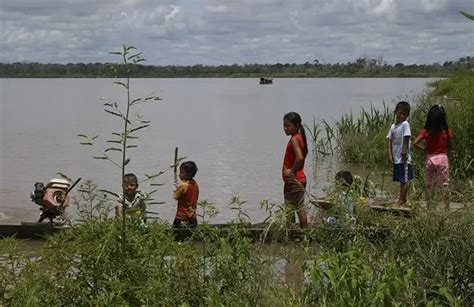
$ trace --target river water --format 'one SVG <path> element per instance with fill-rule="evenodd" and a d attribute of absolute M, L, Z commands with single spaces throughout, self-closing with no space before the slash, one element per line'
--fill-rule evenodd
<path fill-rule="evenodd" d="M 267 199 L 276 203 L 282 203 L 281 165 L 287 140 L 282 128 L 282 118 L 285 113 L 296 110 L 309 125 L 322 119 L 333 121 L 349 111 L 358 114 L 361 107 L 381 106 L 384 102 L 392 107 L 400 98 L 411 101 L 426 89 L 426 83 L 434 79 L 360 78 L 296 79 L 275 79 L 273 85 L 259 85 L 257 79 L 135 79 L 131 80 L 132 98 L 154 93 L 162 98 L 160 102 L 138 105 L 132 109 L 133 113 L 139 113 L 152 122 L 150 127 L 137 133 L 141 137 L 134 142 L 139 148 L 130 150 L 131 161 L 126 172 L 134 172 L 140 179 L 164 169 L 173 163 L 175 146 L 179 148 L 179 155 L 195 161 L 199 169 L 196 177 L 201 189 L 200 197 L 214 204 L 220 212 L 212 222 L 225 222 L 235 218 L 236 212 L 227 206 L 232 196 L 239 196 L 242 201 L 248 201 L 243 207 L 254 222 L 261 222 L 267 215 L 260 207 L 260 200 Z M 110 79 L 0 79 L 0 146 L 0 223 L 17 223 L 23 221 L 35 221 L 39 213 L 38 207 L 30 201 L 29 196 L 35 182 L 40 181 L 46 183 L 60 171 L 72 178 L 91 179 L 102 188 L 120 192 L 120 170 L 107 161 L 91 159 L 100 152 L 89 146 L 81 146 L 78 134 L 99 135 L 96 139 L 99 149 L 105 149 L 113 131 L 121 132 L 120 119 L 103 112 L 101 97 L 107 97 L 123 105 L 126 93 Z M 321 196 L 323 188 L 329 184 L 336 169 L 345 167 L 332 162 L 313 163 L 308 157 L 305 168 L 311 192 Z M 173 221 L 176 203 L 170 198 L 174 185 L 174 172 L 169 171 L 155 181 L 163 184 L 153 196 L 166 204 L 151 205 L 150 211 L 157 212 L 163 220 Z M 74 209 L 70 207 L 67 212 L 73 217 L 77 216 Z M 144 183 L 139 187 L 146 191 L 153 190 Z"/>

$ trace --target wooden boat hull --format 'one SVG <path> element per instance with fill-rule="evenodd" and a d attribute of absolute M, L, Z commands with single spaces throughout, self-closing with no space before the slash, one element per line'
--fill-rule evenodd
<path fill-rule="evenodd" d="M 273 83 L 273 79 L 271 78 L 267 78 L 261 77 L 259 83 L 262 84 L 271 84 Z"/>
<path fill-rule="evenodd" d="M 243 227 L 238 230 L 241 234 L 254 242 L 279 242 L 298 241 L 304 239 L 317 239 L 318 236 L 314 234 L 315 229 L 302 229 L 297 226 L 290 228 L 274 228 L 268 229 L 267 225 L 263 224 L 254 224 Z M 13 236 L 19 239 L 45 239 L 47 236 L 70 228 L 69 226 L 46 223 L 23 223 L 14 225 L 0 224 L 0 238 Z M 176 228 L 172 229 L 175 240 L 182 241 L 190 239 L 198 242 L 209 239 L 214 240 L 220 237 L 227 237 L 236 231 L 232 224 L 210 224 L 202 225 L 196 229 L 184 228 Z M 374 228 L 368 230 L 372 236 L 382 234 L 386 236 L 387 229 L 378 229 Z M 338 233 L 347 231 L 343 228 L 335 226 L 331 228 L 334 233 Z"/>
<path fill-rule="evenodd" d="M 47 236 L 69 228 L 68 226 L 46 223 L 23 223 L 21 224 L 0 224 L 0 237 L 9 237 L 13 236 L 20 239 L 45 239 Z M 245 235 L 255 241 L 281 241 L 294 240 L 304 235 L 308 230 L 303 230 L 298 228 L 286 229 L 273 229 L 269 230 L 262 224 L 256 224 L 254 225 L 250 225 L 244 228 Z M 202 241 L 209 233 L 209 231 L 205 231 L 201 228 L 194 229 L 184 228 L 174 228 L 173 233 L 176 240 L 185 240 L 191 238 L 197 241 Z M 208 226 L 212 231 L 213 229 L 218 237 L 227 235 L 231 228 L 231 224 L 209 224 Z"/>
<path fill-rule="evenodd" d="M 67 226 L 62 226 L 57 224 L 45 223 L 24 223 L 20 224 L 0 224 L 0 237 L 9 237 L 14 236 L 17 238 L 25 239 L 28 238 L 35 238 L 33 239 L 43 238 L 48 235 L 52 234 L 67 228 Z"/>

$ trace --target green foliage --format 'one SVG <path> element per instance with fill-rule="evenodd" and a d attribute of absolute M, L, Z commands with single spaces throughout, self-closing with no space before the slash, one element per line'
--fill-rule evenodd
<path fill-rule="evenodd" d="M 0 290 L 2 294 L 1 305 L 153 305 L 190 306 L 209 305 L 290 306 L 313 305 L 329 306 L 348 305 L 362 306 L 371 305 L 473 305 L 473 298 L 474 212 L 471 207 L 452 214 L 415 212 L 411 219 L 395 219 L 387 215 L 365 212 L 364 207 L 360 207 L 356 227 L 349 225 L 336 228 L 321 224 L 306 233 L 304 238 L 294 246 L 296 254 L 288 250 L 292 243 L 277 246 L 277 252 L 265 252 L 267 245 L 253 241 L 247 228 L 241 223 L 232 224 L 224 230 L 201 225 L 189 240 L 177 242 L 168 223 L 150 223 L 147 228 L 127 218 L 127 240 L 123 246 L 121 221 L 92 219 L 49 237 L 42 247 L 26 249 L 21 241 L 11 238 L 0 240 Z M 278 273 L 277 263 L 281 259 L 300 264 L 301 284 L 292 284 Z M 368 233 L 366 225 L 386 226 L 389 233 L 381 240 L 374 240 L 373 234 Z M 195 243 L 195 239 L 205 242 L 205 246 Z"/>
<path fill-rule="evenodd" d="M 85 221 L 97 219 L 98 220 L 107 220 L 110 210 L 110 205 L 108 197 L 103 191 L 99 190 L 98 186 L 91 181 L 88 180 L 81 184 L 77 191 L 79 194 L 74 197 L 73 201 L 73 205 L 76 207 L 79 214 L 79 220 Z"/>
<path fill-rule="evenodd" d="M 470 13 L 462 12 L 461 10 L 460 14 L 461 14 L 467 18 L 468 18 L 474 21 L 474 15 L 468 14 Z"/>
<path fill-rule="evenodd" d="M 175 242 L 170 228 L 163 224 L 151 223 L 145 233 L 138 223 L 127 220 L 128 239 L 123 250 L 120 238 L 122 229 L 120 221 L 114 220 L 102 221 L 92 220 L 53 237 L 42 247 L 37 258 L 32 262 L 16 248 L 18 241 L 11 239 L 3 243 L 7 245 L 2 254 L 7 253 L 2 260 L 2 279 L 4 303 L 10 305 L 165 305 L 187 304 L 193 306 L 207 304 L 235 304 L 242 302 L 251 305 L 258 305 L 272 300 L 271 294 L 279 285 L 270 261 L 258 255 L 256 248 L 242 233 L 243 228 L 235 226 L 225 235 L 218 240 L 210 241 L 204 263 L 200 252 L 191 241 L 183 242 Z"/>
<path fill-rule="evenodd" d="M 397 228 L 390 240 L 386 245 L 391 254 L 405 260 L 411 267 L 416 268 L 416 272 L 422 280 L 425 288 L 433 291 L 427 291 L 427 296 L 432 298 L 436 297 L 441 300 L 447 299 L 440 289 L 448 289 L 455 298 L 473 302 L 474 298 L 473 292 L 474 276 L 474 240 L 474 211 L 469 207 L 454 213 L 420 212 L 411 219 L 403 221 Z"/>
<path fill-rule="evenodd" d="M 303 295 L 306 299 L 305 303 L 311 305 L 336 306 L 357 306 L 406 305 L 412 304 L 417 301 L 417 279 L 414 271 L 406 265 L 390 259 L 372 258 L 356 247 L 351 247 L 347 252 L 337 253 L 323 253 L 308 261 L 306 269 L 309 275 L 308 281 L 303 290 Z"/>
<path fill-rule="evenodd" d="M 130 77 L 137 65 L 145 60 L 142 56 L 142 52 L 137 52 L 135 47 L 131 46 L 123 45 L 121 51 L 115 52 L 110 52 L 110 54 L 117 55 L 121 57 L 121 63 L 117 64 L 107 64 L 109 72 L 115 79 L 114 83 L 125 91 L 125 98 L 123 103 L 119 103 L 108 98 L 102 98 L 104 110 L 109 115 L 119 119 L 121 123 L 121 130 L 113 131 L 110 138 L 105 142 L 110 145 L 101 151 L 99 155 L 93 157 L 94 159 L 110 161 L 114 166 L 120 169 L 120 188 L 124 185 L 123 181 L 127 166 L 129 166 L 131 159 L 127 152 L 138 147 L 134 142 L 138 139 L 137 132 L 149 127 L 151 122 L 144 119 L 143 115 L 133 112 L 132 108 L 141 103 L 148 102 L 155 102 L 161 100 L 158 96 L 151 94 L 135 98 L 132 97 Z M 126 225 L 126 215 L 129 210 L 123 196 L 122 206 L 124 214 L 122 216 L 122 234 L 121 234 L 122 246 L 126 245 L 127 232 Z M 78 135 L 82 140 L 81 145 L 87 146 L 91 146 L 98 150 L 100 150 L 96 143 L 99 135 L 91 136 L 83 134 Z M 146 174 L 144 181 L 150 183 L 150 187 L 156 185 L 153 181 L 166 171 L 161 171 L 154 174 Z M 153 203 L 153 199 L 150 195 L 157 191 L 156 189 L 146 195 L 146 201 L 148 205 Z M 91 190 L 82 190 L 90 200 L 93 194 Z M 119 72 L 126 80 L 118 79 Z M 139 216 L 144 217 L 146 212 L 141 212 Z M 119 154 L 118 158 L 114 157 L 114 153 Z M 147 209 L 140 208 L 141 211 L 145 211 Z M 105 191 L 111 194 L 115 194 L 113 192 Z"/>
<path fill-rule="evenodd" d="M 362 109 L 359 117 L 355 119 L 352 114 L 342 116 L 340 120 L 335 125 L 335 129 L 337 133 L 338 152 L 343 161 L 347 163 L 353 163 L 371 165 L 371 166 L 382 163 L 386 160 L 386 134 L 393 120 L 393 111 L 388 105 L 384 104 L 381 111 L 372 106 L 369 110 Z"/>
<path fill-rule="evenodd" d="M 105 142 L 111 145 L 103 150 L 101 154 L 92 158 L 106 160 L 110 162 L 121 170 L 121 177 L 120 181 L 122 181 L 126 167 L 131 161 L 127 153 L 129 149 L 137 148 L 137 145 L 132 142 L 139 138 L 136 134 L 139 130 L 149 127 L 151 122 L 144 119 L 143 115 L 136 113 L 132 113 L 132 108 L 137 105 L 144 102 L 152 102 L 161 100 L 158 96 L 151 94 L 141 97 L 133 98 L 131 91 L 130 74 L 134 67 L 139 63 L 146 60 L 141 57 L 141 53 L 135 51 L 136 47 L 123 45 L 122 51 L 118 52 L 111 52 L 111 54 L 118 55 L 122 58 L 122 63 L 118 64 L 108 64 L 109 70 L 115 78 L 114 84 L 122 88 L 125 92 L 126 97 L 124 103 L 120 104 L 107 98 L 102 98 L 104 109 L 105 112 L 120 119 L 122 129 L 119 131 L 113 131 L 111 137 Z M 83 134 L 78 134 L 82 139 L 81 145 L 97 147 L 95 142 L 99 135 L 91 136 Z M 117 79 L 117 74 L 119 70 L 126 76 L 124 81 Z M 113 152 L 119 153 L 120 159 L 114 159 Z M 147 176 L 147 179 L 154 176 Z"/>
<path fill-rule="evenodd" d="M 247 214 L 243 208 L 243 205 L 247 203 L 246 201 L 241 201 L 239 197 L 237 196 L 233 196 L 229 204 L 228 204 L 231 210 L 233 210 L 237 211 L 237 218 L 236 222 L 240 224 L 245 224 L 250 225 L 250 221 L 251 219 L 249 215 Z"/>

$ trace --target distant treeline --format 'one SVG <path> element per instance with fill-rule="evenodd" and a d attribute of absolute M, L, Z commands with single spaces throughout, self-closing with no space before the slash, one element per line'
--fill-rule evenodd
<path fill-rule="evenodd" d="M 400 63 L 393 65 L 388 64 L 381 58 L 373 59 L 365 57 L 359 58 L 353 62 L 331 64 L 321 63 L 317 60 L 300 64 L 293 63 L 228 65 L 211 66 L 198 64 L 191 66 L 178 66 L 174 65 L 162 66 L 146 65 L 116 66 L 117 76 L 121 78 L 125 69 L 130 69 L 130 76 L 134 78 L 165 78 L 222 77 L 259 77 L 263 76 L 274 77 L 449 77 L 455 73 L 474 69 L 474 57 L 462 57 L 456 61 L 448 61 L 441 64 L 437 63 L 429 64 L 415 64 L 407 65 Z M 0 78 L 102 78 L 113 77 L 110 73 L 110 63 L 79 63 L 59 64 L 21 63 L 0 63 Z"/>

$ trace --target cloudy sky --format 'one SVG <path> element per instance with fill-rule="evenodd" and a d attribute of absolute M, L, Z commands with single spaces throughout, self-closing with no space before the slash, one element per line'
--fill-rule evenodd
<path fill-rule="evenodd" d="M 316 59 L 321 62 L 330 63 L 353 61 L 360 56 L 376 57 L 380 55 L 391 64 L 402 62 L 406 64 L 442 62 L 466 56 L 474 56 L 474 22 L 460 15 L 460 9 L 474 14 L 474 0 L 0 0 L 0 62 L 13 62 L 20 61 L 48 63 L 104 62 L 116 60 L 107 52 L 118 50 L 123 43 L 136 46 L 143 52 L 148 64 L 167 65 L 270 63 L 302 63 Z"/>

